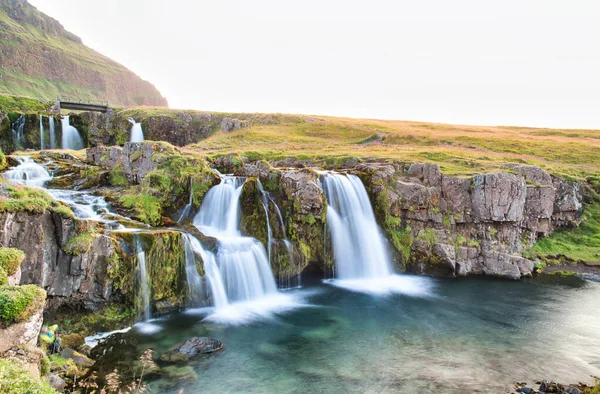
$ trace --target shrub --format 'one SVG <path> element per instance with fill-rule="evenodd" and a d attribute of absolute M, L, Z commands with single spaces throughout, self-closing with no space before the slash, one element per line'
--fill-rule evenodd
<path fill-rule="evenodd" d="M 30 318 L 33 314 L 44 302 L 46 298 L 46 292 L 41 288 L 35 285 L 13 286 L 2 285 L 0 288 L 0 323 L 7 325 L 24 321 Z"/>
<path fill-rule="evenodd" d="M 56 394 L 57 392 L 46 382 L 33 376 L 24 368 L 13 361 L 10 361 L 6 359 L 0 359 L 0 392 L 5 393 L 19 393 L 42 394 Z"/>
<path fill-rule="evenodd" d="M 25 256 L 22 250 L 11 248 L 4 248 L 0 247 L 0 267 L 4 269 L 7 275 L 11 276 L 15 274 L 18 270 Z"/>

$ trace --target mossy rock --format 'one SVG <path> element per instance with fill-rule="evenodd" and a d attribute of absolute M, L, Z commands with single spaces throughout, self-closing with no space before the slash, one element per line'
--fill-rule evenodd
<path fill-rule="evenodd" d="M 13 286 L 2 285 L 0 288 L 0 324 L 4 326 L 25 321 L 29 319 L 32 315 L 42 307 L 46 299 L 46 291 L 35 285 Z"/>
<path fill-rule="evenodd" d="M 0 359 L 0 392 L 5 393 L 20 393 L 43 394 L 57 394 L 56 390 L 43 380 L 35 377 L 28 372 L 25 368 L 10 360 L 4 359 Z"/>
<path fill-rule="evenodd" d="M 4 269 L 6 273 L 10 276 L 15 274 L 18 270 L 21 264 L 25 257 L 24 252 L 18 249 L 14 248 L 8 248 L 0 247 L 0 267 Z"/>
<path fill-rule="evenodd" d="M 77 333 L 72 333 L 70 334 L 62 335 L 61 338 L 62 339 L 61 346 L 64 348 L 78 349 L 85 344 L 85 340 L 83 336 Z"/>
<path fill-rule="evenodd" d="M 18 212 L 43 213 L 46 211 L 54 212 L 66 218 L 73 218 L 74 214 L 70 208 L 64 204 L 55 200 L 41 189 L 23 186 L 11 186 L 6 188 L 8 195 L 6 199 L 0 199 L 0 212 Z"/>

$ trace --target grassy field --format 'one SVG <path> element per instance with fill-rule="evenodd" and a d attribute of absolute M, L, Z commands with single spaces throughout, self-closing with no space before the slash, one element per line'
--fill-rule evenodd
<path fill-rule="evenodd" d="M 320 116 L 284 116 L 278 124 L 256 126 L 228 133 L 218 133 L 188 148 L 214 155 L 236 152 L 254 157 L 279 158 L 294 156 L 305 159 L 330 157 L 339 158 L 347 157 L 392 159 L 409 162 L 427 162 L 438 163 L 446 174 L 465 175 L 496 170 L 506 163 L 517 163 L 537 165 L 556 175 L 581 179 L 600 173 L 600 130 L 539 129 L 535 128 L 509 127 L 466 126 L 420 122 L 341 118 Z"/>

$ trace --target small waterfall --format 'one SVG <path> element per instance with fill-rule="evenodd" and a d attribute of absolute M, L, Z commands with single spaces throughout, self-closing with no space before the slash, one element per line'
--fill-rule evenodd
<path fill-rule="evenodd" d="M 376 222 L 367 192 L 359 178 L 355 175 L 325 174 L 323 178 L 324 188 L 329 204 L 327 212 L 327 217 L 333 242 L 337 279 L 369 279 L 386 277 L 392 275 L 391 264 L 386 251 L 383 237 Z"/>
<path fill-rule="evenodd" d="M 40 150 L 44 150 L 44 133 L 43 120 L 43 116 L 41 115 L 39 115 L 39 119 L 40 137 Z"/>
<path fill-rule="evenodd" d="M 211 188 L 206 195 L 200 209 L 194 219 L 194 225 L 203 233 L 217 239 L 216 252 L 206 251 L 199 242 L 198 253 L 201 253 L 216 312 L 213 318 L 217 320 L 223 319 L 229 321 L 245 321 L 255 315 L 265 316 L 275 311 L 281 311 L 300 306 L 287 297 L 283 296 L 278 292 L 275 280 L 271 271 L 267 255 L 262 244 L 254 238 L 243 236 L 240 229 L 240 198 L 244 179 L 237 177 L 222 175 L 220 184 Z"/>
<path fill-rule="evenodd" d="M 15 150 L 22 148 L 22 140 L 24 132 L 25 124 L 26 119 L 24 115 L 20 115 L 20 117 L 13 123 L 12 124 L 12 131 L 15 144 Z"/>
<path fill-rule="evenodd" d="M 190 188 L 189 201 L 187 205 L 184 208 L 180 216 L 176 222 L 180 223 L 185 219 L 189 217 L 191 210 L 193 206 L 193 177 L 190 177 Z"/>
<path fill-rule="evenodd" d="M 182 233 L 182 238 L 184 243 L 185 261 L 186 280 L 187 282 L 189 293 L 189 306 L 197 306 L 201 305 L 204 296 L 203 292 L 202 279 L 198 272 L 196 260 L 197 250 L 202 249 L 201 245 L 199 245 L 199 241 L 194 237 L 186 233 Z"/>
<path fill-rule="evenodd" d="M 19 163 L 17 166 L 6 171 L 3 175 L 5 179 L 14 184 L 42 187 L 46 182 L 51 180 L 53 178 L 44 167 L 34 162 L 32 158 L 28 156 L 14 156 L 14 158 Z"/>
<path fill-rule="evenodd" d="M 265 212 L 266 217 L 268 240 L 268 254 L 269 262 L 273 263 L 272 248 L 274 240 L 273 233 L 271 226 L 269 210 L 269 203 L 273 206 L 275 210 L 282 238 L 281 240 L 286 248 L 288 257 L 291 264 L 294 262 L 293 247 L 292 243 L 288 240 L 282 215 L 278 206 L 269 192 L 264 190 L 263 186 L 259 179 L 257 179 L 258 188 L 261 194 L 261 203 Z M 282 288 L 288 288 L 292 287 L 288 278 L 285 285 L 283 280 L 280 276 L 279 283 Z M 296 282 L 295 287 L 301 287 L 300 274 L 299 273 Z"/>
<path fill-rule="evenodd" d="M 49 116 L 49 131 L 50 145 L 49 143 L 50 149 L 55 149 L 55 131 L 54 116 Z"/>
<path fill-rule="evenodd" d="M 150 320 L 151 316 L 150 302 L 151 292 L 148 283 L 147 270 L 146 263 L 145 254 L 141 240 L 137 233 L 134 237 L 135 243 L 136 256 L 138 264 L 139 281 L 140 285 L 139 292 L 141 296 L 143 304 L 144 312 L 144 321 Z"/>
<path fill-rule="evenodd" d="M 128 121 L 133 124 L 132 125 L 130 137 L 130 142 L 142 142 L 144 141 L 144 137 L 141 123 L 137 123 L 134 118 L 129 118 Z"/>
<path fill-rule="evenodd" d="M 80 134 L 78 130 L 74 127 L 70 125 L 69 116 L 65 116 L 62 120 L 62 143 L 61 148 L 66 149 L 79 150 L 84 148 L 84 144 Z"/>

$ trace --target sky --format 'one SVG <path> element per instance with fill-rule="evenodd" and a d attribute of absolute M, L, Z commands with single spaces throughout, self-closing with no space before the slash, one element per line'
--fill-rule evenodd
<path fill-rule="evenodd" d="M 93 1 L 71 0 L 29 0 L 41 11 L 57 19 L 70 31 L 81 37 L 85 44 L 124 65 L 155 85 L 168 100 L 171 108 L 221 111 L 294 113 L 482 125 L 514 125 L 563 128 L 600 128 L 600 0 L 362 0 L 113 0 Z"/>

